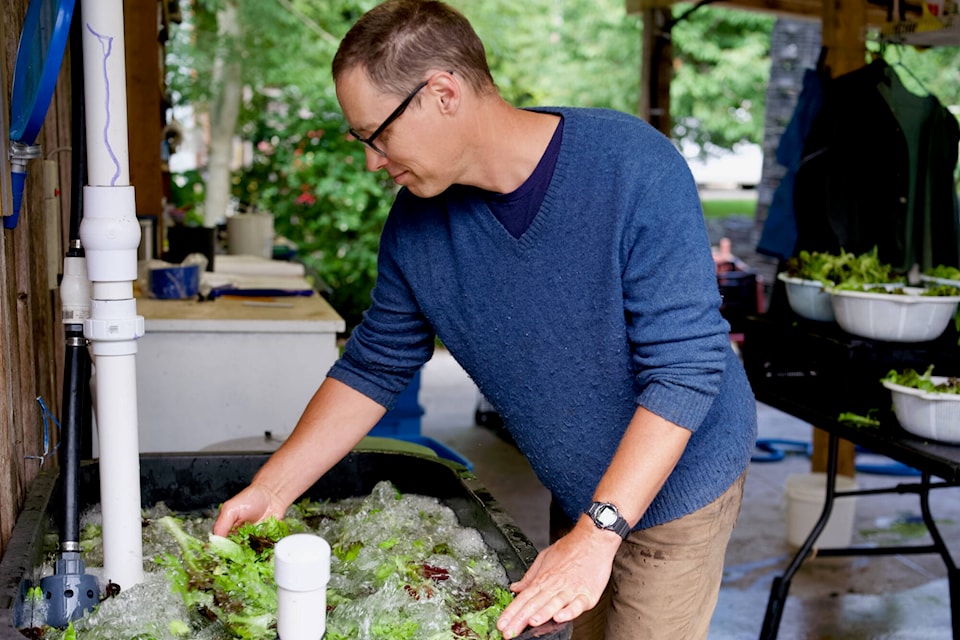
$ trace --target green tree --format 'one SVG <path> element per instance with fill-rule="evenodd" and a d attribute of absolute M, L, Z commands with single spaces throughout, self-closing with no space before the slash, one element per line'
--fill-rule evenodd
<path fill-rule="evenodd" d="M 374 277 L 379 235 L 395 190 L 385 175 L 366 172 L 363 148 L 348 138 L 328 71 L 338 43 L 347 30 L 377 0 L 332 0 L 321 3 L 309 0 L 229 0 L 236 9 L 237 35 L 230 44 L 217 37 L 217 14 L 228 0 L 181 0 L 186 21 L 174 31 L 168 55 L 169 83 L 174 104 L 189 104 L 198 112 L 207 113 L 215 97 L 214 60 L 238 61 L 244 92 L 236 132 L 253 147 L 252 164 L 232 174 L 232 195 L 241 207 L 273 212 L 276 231 L 298 244 L 298 258 L 315 270 L 330 288 L 333 305 L 353 327 L 368 304 Z M 486 45 L 493 74 L 505 99 L 519 106 L 558 104 L 605 107 L 636 114 L 639 96 L 642 25 L 638 16 L 626 16 L 622 0 L 530 0 L 521 4 L 506 0 L 452 0 L 470 19 Z M 697 11 L 674 30 L 674 47 L 678 70 L 672 105 L 677 136 L 727 147 L 741 140 L 760 140 L 770 18 L 746 17 L 740 12 L 713 9 Z"/>
<path fill-rule="evenodd" d="M 338 43 L 353 22 L 376 2 L 341 0 L 318 4 L 309 2 L 236 0 L 239 37 L 230 54 L 240 58 L 245 95 L 235 132 L 252 145 L 252 162 L 233 174 L 231 194 L 241 208 L 268 211 L 274 215 L 276 232 L 298 244 L 298 256 L 331 290 L 330 301 L 352 328 L 366 307 L 375 274 L 376 254 L 379 236 L 394 191 L 386 176 L 365 171 L 363 148 L 347 138 L 347 128 L 335 99 L 329 68 Z M 213 62 L 225 44 L 218 43 L 216 14 L 224 0 L 204 0 L 193 3 L 182 0 L 185 22 L 174 30 L 168 56 L 169 84 L 174 104 L 189 104 L 203 120 L 215 95 Z M 208 176 L 206 168 L 201 168 L 200 183 Z"/>
<path fill-rule="evenodd" d="M 486 46 L 492 72 L 504 97 L 517 106 L 546 105 L 567 105 L 611 108 L 636 114 L 638 99 L 641 32 L 640 17 L 626 15 L 622 0 L 531 0 L 522 4 L 500 0 L 480 3 L 454 0 L 453 4 L 467 15 Z"/>
<path fill-rule="evenodd" d="M 672 30 L 674 46 L 674 76 L 671 86 L 671 108 L 674 124 L 672 137 L 692 142 L 704 149 L 711 145 L 729 150 L 739 142 L 748 141 L 758 144 L 762 142 L 766 87 L 769 77 L 769 50 L 774 18 L 756 13 L 704 6 L 677 23 Z M 675 14 L 683 11 L 683 7 L 676 7 Z"/>
<path fill-rule="evenodd" d="M 466 13 L 487 46 L 492 71 L 504 96 L 517 106 L 552 104 L 603 107 L 636 114 L 639 100 L 643 27 L 640 16 L 626 14 L 622 0 L 530 0 L 521 6 L 505 0 L 480 3 L 458 0 L 452 3 Z M 741 141 L 760 143 L 763 136 L 765 90 L 769 74 L 769 44 L 774 18 L 757 13 L 702 6 L 677 22 L 672 31 L 675 76 L 671 88 L 671 107 L 674 123 L 672 138 L 692 142 L 704 149 L 709 145 L 729 149 Z M 690 5 L 676 5 L 672 12 L 678 18 L 690 9 Z"/>

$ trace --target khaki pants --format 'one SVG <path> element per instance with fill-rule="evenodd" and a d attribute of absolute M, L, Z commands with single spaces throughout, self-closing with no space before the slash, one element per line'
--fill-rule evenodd
<path fill-rule="evenodd" d="M 746 471 L 718 499 L 699 510 L 680 519 L 630 534 L 623 542 L 615 558 L 610 581 L 598 605 L 577 618 L 574 624 L 573 640 L 698 640 L 707 638 L 711 618 L 718 598 L 726 549 L 741 506 Z M 568 519 L 551 504 L 551 539 L 555 540 L 570 528 Z"/>

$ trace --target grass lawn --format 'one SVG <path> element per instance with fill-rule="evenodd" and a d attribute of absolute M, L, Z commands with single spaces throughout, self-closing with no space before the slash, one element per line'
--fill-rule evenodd
<path fill-rule="evenodd" d="M 720 218 L 735 215 L 754 216 L 757 203 L 755 199 L 715 199 L 710 198 L 701 200 L 705 218 Z"/>

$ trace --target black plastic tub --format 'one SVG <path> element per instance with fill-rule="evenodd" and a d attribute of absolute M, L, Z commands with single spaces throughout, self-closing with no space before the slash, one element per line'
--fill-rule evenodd
<path fill-rule="evenodd" d="M 389 479 L 402 492 L 436 497 L 456 513 L 462 525 L 477 528 L 486 543 L 497 553 L 510 581 L 518 580 L 534 560 L 537 550 L 471 472 L 461 465 L 438 458 L 408 453 L 379 451 L 355 451 L 347 456 L 304 495 L 311 498 L 336 500 L 369 494 L 378 482 Z M 270 455 L 262 453 L 191 453 L 187 454 L 142 454 L 141 459 L 141 505 L 146 508 L 162 501 L 173 510 L 186 512 L 210 509 L 244 488 Z M 41 473 L 32 486 L 0 564 L 0 640 L 22 640 L 25 636 L 18 631 L 24 595 L 37 579 L 37 568 L 43 563 L 45 538 L 56 533 L 54 518 L 59 506 L 55 476 Z M 81 509 L 99 503 L 99 464 L 95 461 L 82 465 L 80 496 Z M 572 624 L 550 625 L 529 630 L 521 637 L 551 640 L 568 640 L 572 634 Z"/>

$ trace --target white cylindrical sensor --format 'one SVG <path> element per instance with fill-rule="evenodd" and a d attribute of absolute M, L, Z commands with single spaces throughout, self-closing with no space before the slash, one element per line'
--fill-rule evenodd
<path fill-rule="evenodd" d="M 323 538 L 310 534 L 293 534 L 282 539 L 276 544 L 274 559 L 274 575 L 278 590 L 278 635 L 281 640 L 320 640 L 325 633 L 326 589 L 330 574 L 330 546 Z"/>

